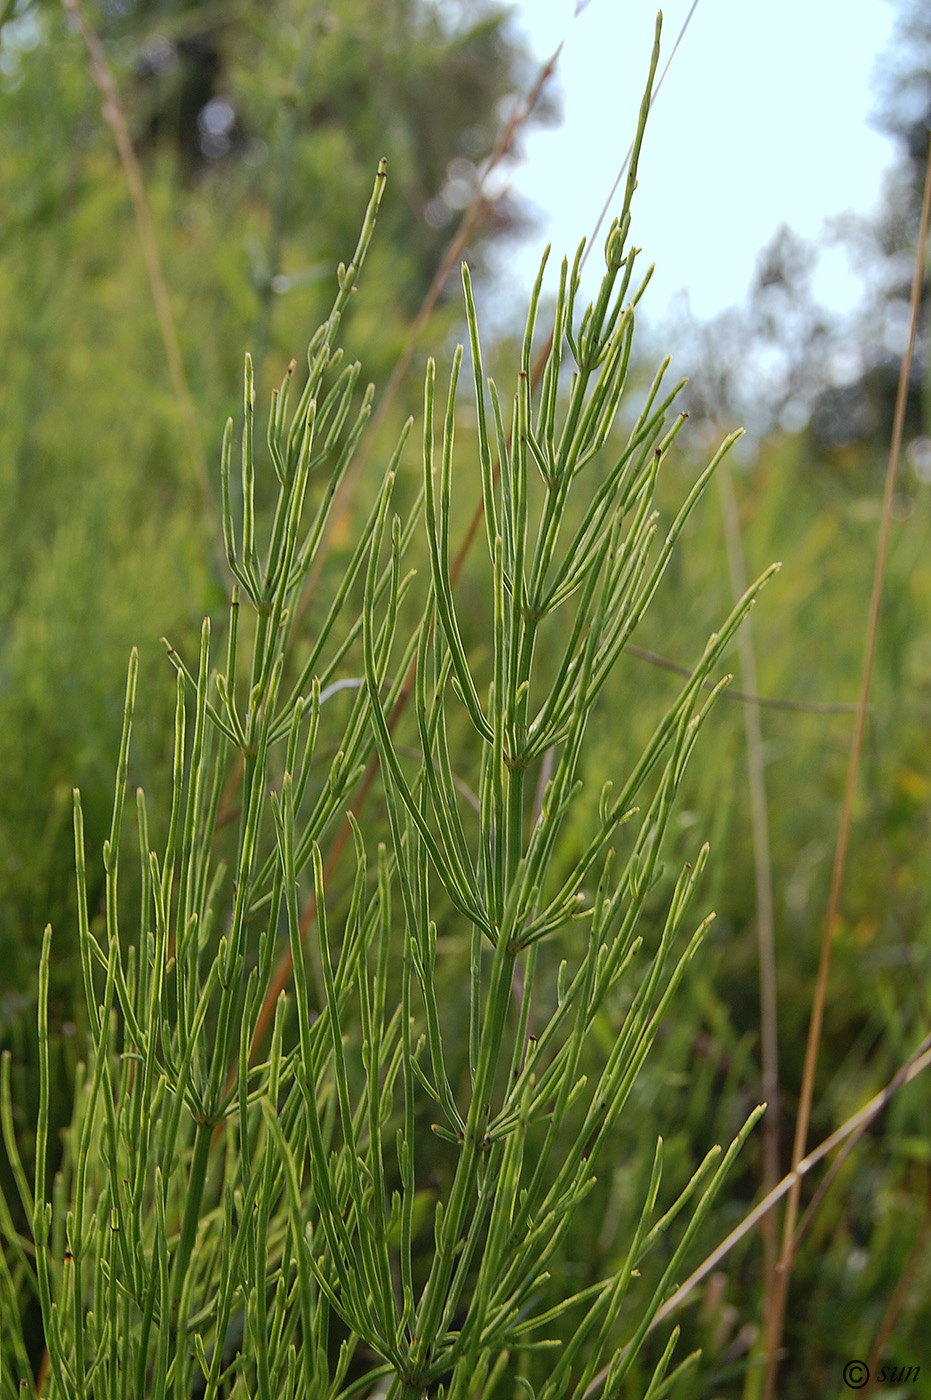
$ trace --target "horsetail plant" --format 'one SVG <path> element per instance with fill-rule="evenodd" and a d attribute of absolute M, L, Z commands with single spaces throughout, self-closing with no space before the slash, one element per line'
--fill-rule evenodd
<path fill-rule="evenodd" d="M 279 491 L 263 558 L 255 499 L 253 370 L 246 358 L 239 526 L 235 523 L 231 421 L 222 445 L 222 513 L 232 589 L 224 662 L 216 669 L 207 620 L 195 665 L 168 648 L 177 676 L 174 762 L 163 850 L 150 849 L 147 796 L 135 794 L 142 904 L 137 938 L 127 938 L 118 888 L 138 658 L 130 662 L 101 921 L 88 911 L 81 799 L 74 795 L 78 919 L 91 1042 L 50 1200 L 47 993 L 52 931 L 46 930 L 40 976 L 41 1091 L 34 1190 L 15 1150 L 5 1065 L 2 1126 L 32 1238 L 19 1234 L 3 1201 L 1 1400 L 33 1390 L 44 1397 L 391 1399 L 584 1396 L 606 1362 L 605 1395 L 619 1388 L 758 1109 L 725 1153 L 713 1148 L 667 1210 L 660 1212 L 661 1140 L 637 1226 L 614 1273 L 565 1297 L 551 1269 L 613 1144 L 634 1083 L 709 920 L 682 937 L 707 847 L 679 874 L 659 933 L 647 909 L 682 773 L 719 687 L 707 683 L 767 574 L 725 619 L 627 778 L 603 786 L 596 821 L 579 836 L 585 738 L 609 675 L 649 605 L 686 520 L 731 440 L 697 481 L 661 543 L 653 491 L 681 423 L 660 374 L 613 461 L 639 295 L 627 228 L 650 90 L 644 100 L 623 211 L 607 236 L 605 277 L 595 303 L 576 317 L 582 250 L 560 270 L 551 349 L 537 395 L 530 366 L 546 258 L 532 294 L 509 426 L 495 382 L 486 380 L 469 271 L 462 270 L 490 580 L 486 601 L 490 676 L 468 644 L 451 584 L 452 476 L 461 346 L 454 355 L 443 407 L 432 360 L 424 376 L 423 485 L 404 521 L 391 509 L 411 423 L 405 425 L 359 539 L 310 639 L 295 634 L 296 604 L 321 547 L 331 502 L 367 422 L 373 391 L 357 399 L 358 365 L 342 366 L 339 326 L 371 237 L 386 176 L 382 162 L 353 262 L 341 269 L 332 313 L 310 342 L 306 385 L 289 413 L 293 365 L 272 397 L 267 444 Z M 437 962 L 449 928 L 467 934 L 461 981 L 469 1005 L 462 1075 Z M 349 808 L 360 773 L 375 752 L 381 767 L 386 839 L 373 842 Z M 47 1353 L 34 1388 L 13 1304 L 30 1287 L 39 1301 Z M 289 943 L 294 975 L 260 1059 L 252 1045 L 281 946 Z M 658 1283 L 638 1299 L 639 1264 L 680 1215 L 685 1220 Z M 355 867 L 347 879 L 325 875 L 322 846 L 339 822 L 350 823 Z M 552 998 L 540 969 L 567 929 L 575 932 Z M 449 1163 L 446 1181 L 424 1185 L 425 1132 Z M 592 1074 L 594 1029 L 613 1016 L 611 1046 Z M 421 578 L 408 564 L 425 529 L 428 565 Z M 412 743 L 400 744 L 395 719 L 408 698 Z M 463 794 L 463 771 L 477 774 L 476 818 Z M 673 1353 L 672 1337 L 653 1374 L 657 1394 Z M 239 783 L 238 824 L 230 831 L 231 781 Z"/>

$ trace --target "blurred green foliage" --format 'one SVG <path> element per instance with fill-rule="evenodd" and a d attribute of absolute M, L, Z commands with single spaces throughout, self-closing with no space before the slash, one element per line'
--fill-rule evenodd
<path fill-rule="evenodd" d="M 814 1146 L 878 1092 L 925 1036 L 931 1015 L 931 883 L 931 662 L 925 620 L 931 611 L 931 488 L 906 466 L 900 484 L 887 571 L 869 724 L 833 957 L 809 1144 Z M 752 618 L 761 695 L 795 702 L 851 703 L 857 695 L 879 516 L 884 457 L 866 443 L 841 453 L 818 452 L 806 435 L 767 441 L 735 479 L 748 575 L 776 557 L 784 566 Z M 711 720 L 703 760 L 691 768 L 682 795 L 682 856 L 699 828 L 712 842 L 707 895 L 717 915 L 681 1008 L 682 1021 L 653 1065 L 657 1098 L 649 1109 L 654 1132 L 674 1123 L 678 1145 L 725 1137 L 738 1107 L 761 1095 L 756 900 L 744 721 L 739 700 L 721 702 Z M 929 1171 L 928 1084 L 921 1078 L 901 1091 L 871 1129 L 822 1203 L 795 1266 L 778 1394 L 795 1399 L 821 1386 L 833 1394 L 844 1359 L 867 1355 L 916 1237 L 927 1221 Z M 788 1171 L 809 1018 L 854 716 L 764 708 L 761 712 L 772 858 L 779 1013 L 781 1171 Z M 710 492 L 678 556 L 678 585 L 664 594 L 636 642 L 687 664 L 728 594 L 726 547 L 718 497 Z M 720 1283 L 704 1287 L 718 1314 L 712 1327 L 697 1297 L 683 1320 L 689 1342 L 706 1347 L 709 1394 L 744 1395 L 748 1321 L 758 1323 L 741 1294 L 749 1279 L 759 1288 L 759 1246 L 723 1266 Z M 599 773 L 651 706 L 647 697 L 671 694 L 675 679 L 631 657 L 606 708 L 602 754 L 592 751 L 593 770 Z M 927 1310 L 931 1278 L 923 1263 L 905 1292 L 892 1339 L 892 1354 L 928 1365 Z M 759 1133 L 739 1161 L 733 1181 L 734 1224 L 759 1189 Z"/>

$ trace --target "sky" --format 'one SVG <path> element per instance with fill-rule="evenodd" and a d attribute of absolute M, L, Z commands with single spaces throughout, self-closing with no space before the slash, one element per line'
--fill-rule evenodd
<path fill-rule="evenodd" d="M 869 214 L 879 199 L 883 172 L 894 161 L 894 145 L 867 124 L 876 99 L 871 83 L 875 62 L 891 39 L 897 10 L 889 0 L 779 0 L 778 6 L 754 0 L 699 0 L 650 115 L 633 209 L 632 239 L 656 269 L 644 306 L 648 319 L 660 320 L 685 291 L 693 313 L 702 320 L 744 300 L 758 254 L 783 222 L 804 237 L 817 237 L 826 218 L 848 211 Z M 511 188 L 532 203 L 541 224 L 509 265 L 506 294 L 523 304 L 548 240 L 555 256 L 573 252 L 580 238 L 591 232 L 631 142 L 649 64 L 656 10 L 652 0 L 521 0 L 513 19 L 542 63 L 564 41 L 556 75 L 564 112 L 561 125 L 524 136 L 524 163 L 510 175 Z M 818 299 L 839 312 L 853 307 L 859 287 L 839 250 L 822 258 L 814 285 Z M 691 8 L 692 0 L 666 0 L 660 74 Z M 589 293 L 600 261 L 592 256 Z"/>

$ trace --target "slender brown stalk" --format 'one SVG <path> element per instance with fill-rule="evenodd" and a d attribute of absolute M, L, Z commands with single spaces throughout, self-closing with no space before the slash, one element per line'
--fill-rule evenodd
<path fill-rule="evenodd" d="M 102 113 L 112 132 L 134 210 L 140 244 L 144 256 L 151 295 L 158 323 L 173 391 L 180 415 L 189 462 L 196 482 L 209 532 L 216 565 L 221 576 L 226 576 L 226 558 L 222 526 L 210 486 L 210 475 L 199 432 L 197 413 L 188 383 L 144 182 L 114 79 L 101 40 L 83 12 L 78 0 L 62 0 L 63 7 L 79 28 L 89 55 L 92 78 L 103 100 Z M 48 1366 L 47 1350 L 40 1365 L 36 1394 L 42 1393 Z"/>
<path fill-rule="evenodd" d="M 763 696 L 757 693 L 729 687 L 719 695 L 722 700 L 736 701 L 763 708 L 793 712 L 819 714 L 856 714 L 858 706 L 852 703 L 810 702 Z M 624 649 L 625 655 L 644 661 L 660 669 L 686 677 L 692 674 L 691 668 L 648 650 L 629 644 Z M 709 681 L 702 688 L 709 691 L 715 689 L 715 684 Z M 867 708 L 872 714 L 872 705 Z"/>
<path fill-rule="evenodd" d="M 931 1035 L 923 1041 L 882 1090 L 802 1159 L 779 1182 L 743 1219 L 705 1259 L 658 1310 L 647 1331 L 652 1332 L 670 1318 L 682 1305 L 694 1290 L 748 1234 L 757 1228 L 761 1221 L 805 1176 L 837 1147 L 851 1140 L 855 1144 L 902 1087 L 911 1082 L 931 1066 Z M 585 1400 L 597 1394 L 610 1369 L 606 1366 L 593 1380 L 585 1391 Z"/>
<path fill-rule="evenodd" d="M 288 987 L 291 977 L 292 961 L 290 949 L 279 960 L 258 1017 L 250 1049 L 250 1064 L 254 1058 L 271 1025 L 279 996 Z M 343 821 L 330 849 L 324 869 L 324 884 L 338 866 L 351 833 L 349 819 Z M 354 816 L 359 816 L 379 767 L 378 756 L 374 753 L 368 763 L 350 810 Z M 413 675 L 409 674 L 404 687 L 397 699 L 388 720 L 389 733 L 393 731 L 405 707 L 409 687 L 413 680 Z M 316 914 L 316 895 L 312 892 L 303 908 L 300 921 L 300 937 L 303 942 Z M 235 1081 L 236 1070 L 232 1068 L 226 1087 L 227 1094 Z"/>
<path fill-rule="evenodd" d="M 189 460 L 201 498 L 221 576 L 225 576 L 225 552 L 221 523 L 210 486 L 210 476 L 199 432 L 196 408 L 188 384 L 175 323 L 140 166 L 134 149 L 114 78 L 101 40 L 85 15 L 78 0 L 62 0 L 63 7 L 79 28 L 88 52 L 93 80 L 103 99 L 102 113 L 112 132 L 135 214 L 139 239 L 145 261 L 152 299 L 158 322 L 173 390 L 180 413 Z"/>
<path fill-rule="evenodd" d="M 755 880 L 760 1009 L 762 1097 L 767 1105 L 762 1128 L 762 1188 L 767 1195 L 779 1180 L 779 1115 L 778 1028 L 772 864 L 761 723 L 758 704 L 751 702 L 744 707 Z M 733 596 L 739 599 L 748 588 L 737 504 L 730 469 L 725 460 L 718 475 L 718 480 Z M 763 1245 L 762 1316 L 768 1318 L 774 1289 L 778 1247 L 775 1217 L 767 1213 L 760 1225 Z M 751 617 L 746 618 L 737 636 L 741 674 L 748 692 L 758 693 L 756 660 Z"/>
<path fill-rule="evenodd" d="M 875 1337 L 867 1362 L 868 1380 L 862 1394 L 867 1397 L 875 1388 L 878 1367 L 887 1344 L 905 1304 L 914 1279 L 915 1272 L 920 1261 L 926 1257 L 931 1227 L 931 1201 L 926 1201 L 925 1213 L 919 1229 L 916 1234 L 901 1274 Z"/>
<path fill-rule="evenodd" d="M 744 1219 L 687 1279 L 660 1310 L 653 1324 L 654 1329 L 680 1306 L 689 1294 L 750 1230 L 754 1229 L 763 1216 L 817 1165 L 837 1147 L 852 1139 L 855 1144 L 900 1089 L 931 1066 L 931 1037 L 927 1037 L 882 1090 L 802 1159 Z"/>
<path fill-rule="evenodd" d="M 846 783 L 809 1029 L 792 1159 L 794 1169 L 803 1158 L 810 1122 L 831 952 L 843 879 L 868 705 L 899 456 L 903 434 L 909 379 L 923 284 L 931 193 L 931 146 L 929 149 L 911 295 L 909 340 L 901 366 L 885 482 L 880 529 L 869 611 L 859 701 L 848 763 Z M 764 1394 L 766 1400 L 773 1400 L 789 1285 L 796 1246 L 796 1226 L 801 1188 L 801 1175 L 796 1175 L 786 1207 L 774 1305 L 767 1327 L 768 1366 Z"/>

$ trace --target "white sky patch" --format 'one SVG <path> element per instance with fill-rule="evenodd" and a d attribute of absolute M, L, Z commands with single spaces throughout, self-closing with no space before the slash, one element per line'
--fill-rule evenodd
<path fill-rule="evenodd" d="M 815 300 L 820 304 L 842 311 L 856 305 L 864 291 L 865 279 L 854 270 L 847 250 L 843 246 L 822 247 L 812 278 L 812 287 Z"/>
<path fill-rule="evenodd" d="M 782 0 L 777 8 L 752 0 L 700 0 L 650 117 L 633 211 L 633 242 L 643 248 L 642 265 L 657 264 L 645 305 L 649 320 L 661 319 L 678 293 L 687 292 L 693 313 L 703 319 L 743 300 L 760 250 L 783 222 L 807 239 L 819 236 L 824 219 L 849 210 L 868 215 L 880 199 L 882 174 L 895 156 L 891 142 L 867 125 L 875 101 L 870 76 L 892 33 L 896 9 L 886 0 Z M 574 19 L 575 0 L 522 0 L 514 16 L 541 62 L 564 40 L 557 76 L 563 98 L 564 124 L 523 137 L 526 160 L 511 183 L 541 214 L 541 229 L 516 253 L 502 253 L 509 274 L 501 292 L 519 307 L 524 303 L 546 241 L 560 258 L 590 232 L 629 147 L 648 68 L 655 18 L 653 0 L 591 0 Z M 818 265 L 817 292 L 827 305 L 840 312 L 853 306 L 861 286 L 842 258 L 827 257 Z M 692 1 L 668 0 L 664 7 L 662 72 Z M 600 276 L 600 249 L 590 260 L 585 290 L 590 293 Z"/>

